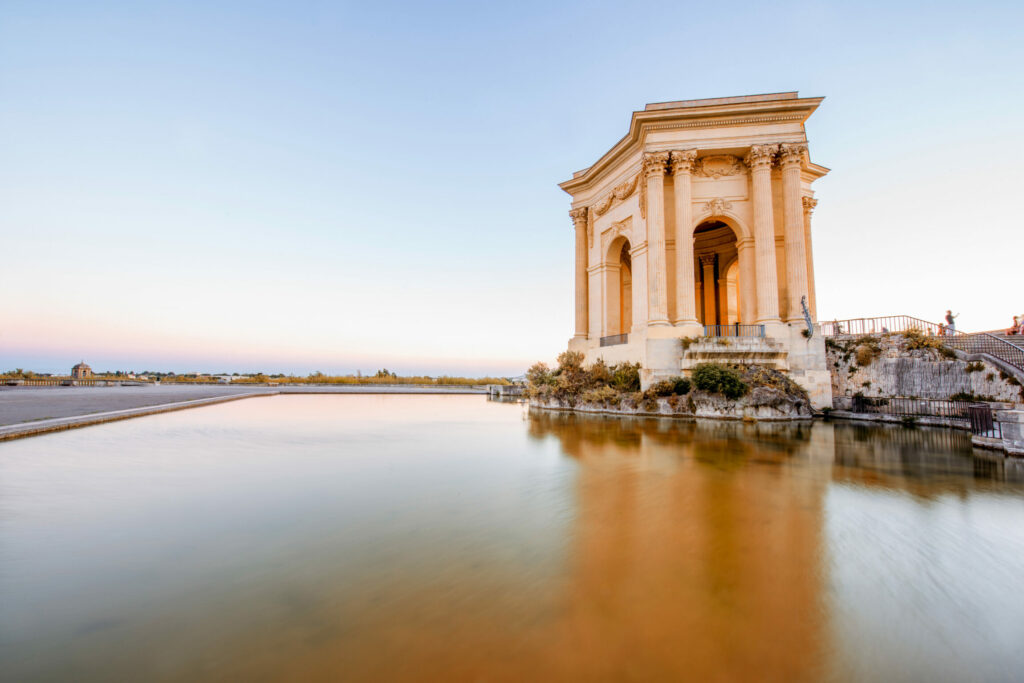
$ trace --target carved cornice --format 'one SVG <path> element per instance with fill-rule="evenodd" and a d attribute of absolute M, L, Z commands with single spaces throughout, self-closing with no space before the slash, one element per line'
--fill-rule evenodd
<path fill-rule="evenodd" d="M 772 164 L 773 158 L 778 148 L 778 144 L 772 144 L 768 145 L 752 145 L 744 161 L 752 171 L 759 169 L 766 168 L 770 169 Z"/>
<path fill-rule="evenodd" d="M 616 186 L 606 195 L 593 206 L 594 211 L 598 216 L 602 215 L 608 211 L 615 201 L 623 201 L 633 194 L 636 188 L 641 174 L 638 174 Z"/>
<path fill-rule="evenodd" d="M 812 214 L 817 205 L 818 200 L 808 196 L 802 196 L 802 202 L 804 213 L 808 215 Z"/>
<path fill-rule="evenodd" d="M 780 163 L 783 167 L 792 166 L 794 165 L 798 167 L 802 165 L 807 149 L 807 145 L 802 143 L 782 143 L 780 147 L 779 155 Z"/>
<path fill-rule="evenodd" d="M 733 207 L 731 203 L 721 198 L 716 198 L 706 202 L 703 206 L 703 212 L 713 215 L 722 214 Z"/>
<path fill-rule="evenodd" d="M 573 223 L 574 227 L 578 227 L 582 222 L 585 226 L 587 215 L 587 210 L 585 207 L 569 210 L 569 215 Z"/>
<path fill-rule="evenodd" d="M 698 159 L 694 165 L 693 172 L 694 176 L 709 177 L 717 179 L 723 176 L 729 176 L 741 174 L 746 170 L 743 163 L 739 158 L 731 155 L 713 155 Z"/>
<path fill-rule="evenodd" d="M 666 171 L 666 166 L 669 160 L 669 152 L 655 152 L 643 154 L 643 171 L 645 179 L 655 176 L 663 176 Z"/>
<path fill-rule="evenodd" d="M 697 152 L 694 148 L 689 150 L 680 150 L 671 152 L 671 161 L 672 171 L 674 175 L 683 175 L 688 174 L 693 170 Z"/>

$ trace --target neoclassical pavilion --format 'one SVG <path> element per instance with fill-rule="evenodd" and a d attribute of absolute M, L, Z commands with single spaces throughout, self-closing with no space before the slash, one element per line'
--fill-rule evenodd
<path fill-rule="evenodd" d="M 772 364 L 790 372 L 823 405 L 830 383 L 824 361 L 824 345 L 816 330 L 808 339 L 805 315 L 817 322 L 811 237 L 811 213 L 816 203 L 810 186 L 829 170 L 810 161 L 804 124 L 824 98 L 800 98 L 796 92 L 650 104 L 633 114 L 628 134 L 591 166 L 559 185 L 572 196 L 571 216 L 576 233 L 576 329 L 568 347 L 584 352 L 588 361 L 640 361 L 645 382 L 685 370 L 686 360 L 679 337 L 737 338 L 732 344 L 752 351 L 754 357 L 772 357 Z"/>

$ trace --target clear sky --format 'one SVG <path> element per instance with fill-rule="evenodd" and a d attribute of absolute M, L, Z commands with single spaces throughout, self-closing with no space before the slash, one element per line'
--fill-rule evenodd
<path fill-rule="evenodd" d="M 592 163 L 627 131 L 630 113 L 649 102 L 793 90 L 827 99 L 808 123 L 811 157 L 833 171 L 817 184 L 814 242 L 820 318 L 907 314 L 935 320 L 952 307 L 962 329 L 995 329 L 1024 311 L 1024 227 L 1020 202 L 1024 180 L 1024 2 L 818 3 L 554 2 L 86 2 L 68 2 L 6 2 L 0 5 L 0 367 L 64 372 L 81 358 L 98 368 L 234 371 L 350 372 L 386 366 L 402 373 L 517 374 L 533 361 L 553 359 L 573 332 L 573 234 L 559 182 Z"/>

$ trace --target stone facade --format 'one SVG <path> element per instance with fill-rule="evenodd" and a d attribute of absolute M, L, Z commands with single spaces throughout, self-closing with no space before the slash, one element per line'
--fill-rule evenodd
<path fill-rule="evenodd" d="M 684 372 L 687 366 L 680 338 L 714 336 L 722 330 L 705 326 L 763 325 L 765 353 L 782 356 L 780 366 L 809 391 L 815 408 L 831 406 L 831 388 L 823 341 L 817 330 L 810 215 L 816 203 L 810 185 L 829 170 L 810 161 L 804 124 L 823 98 L 805 98 L 789 93 L 650 104 L 633 114 L 629 133 L 593 165 L 559 185 L 572 196 L 571 218 L 575 229 L 575 333 L 568 348 L 584 353 L 588 364 L 600 358 L 610 362 L 641 362 L 643 384 Z M 815 333 L 808 337 L 802 301 L 806 303 Z M 745 353 L 757 355 L 759 349 L 745 349 Z"/>

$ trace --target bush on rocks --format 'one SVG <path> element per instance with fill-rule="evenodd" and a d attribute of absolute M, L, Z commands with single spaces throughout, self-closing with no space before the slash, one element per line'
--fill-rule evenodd
<path fill-rule="evenodd" d="M 749 391 L 749 385 L 744 381 L 737 370 L 729 366 L 712 363 L 704 363 L 696 365 L 692 372 L 692 381 L 694 388 L 711 393 L 717 393 L 734 400 L 740 398 Z"/>

